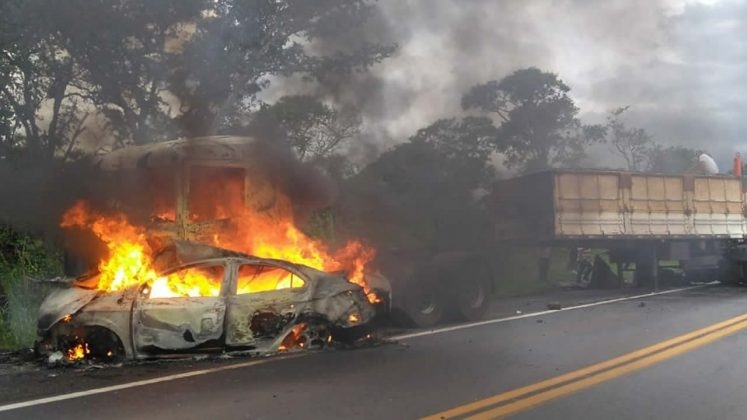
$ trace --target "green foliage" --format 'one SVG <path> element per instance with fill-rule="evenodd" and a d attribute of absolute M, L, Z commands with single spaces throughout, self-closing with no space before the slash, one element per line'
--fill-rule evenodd
<path fill-rule="evenodd" d="M 30 346 L 35 339 L 36 331 L 37 311 L 42 300 L 48 291 L 46 286 L 29 280 L 32 279 L 42 279 L 60 274 L 62 270 L 60 257 L 49 250 L 42 241 L 29 236 L 20 234 L 5 226 L 0 226 L 0 292 L 4 292 L 5 303 L 0 310 L 0 348 L 15 348 L 21 346 Z"/>
<path fill-rule="evenodd" d="M 334 231 L 334 217 L 331 209 L 316 210 L 312 213 L 306 222 L 304 232 L 313 238 L 318 239 L 328 244 L 334 243 L 335 238 Z"/>
<path fill-rule="evenodd" d="M 363 70 L 391 54 L 395 46 L 370 44 L 353 35 L 370 14 L 374 5 L 366 0 L 283 1 L 193 0 L 136 0 L 121 2 L 73 0 L 62 3 L 39 0 L 10 0 L 0 4 L 0 99 L 0 154 L 23 153 L 46 157 L 70 155 L 90 116 L 105 125 L 103 135 L 113 138 L 116 146 L 131 143 L 140 144 L 183 135 L 197 136 L 224 132 L 256 107 L 256 94 L 268 86 L 272 75 L 296 75 L 312 80 Z"/>
<path fill-rule="evenodd" d="M 346 228 L 352 230 L 356 236 L 367 238 L 379 246 L 427 250 L 475 249 L 479 247 L 489 232 L 486 227 L 487 217 L 475 194 L 478 188 L 488 185 L 493 175 L 488 166 L 490 151 L 489 141 L 496 131 L 490 119 L 469 117 L 461 120 L 453 119 L 441 120 L 421 130 L 407 142 L 381 155 L 379 159 L 348 181 L 338 211 Z"/>
<path fill-rule="evenodd" d="M 568 94 L 570 88 L 556 75 L 532 67 L 518 70 L 499 81 L 494 80 L 474 86 L 462 97 L 462 105 L 465 110 L 476 109 L 494 116 L 500 123 L 498 134 L 494 139 L 495 149 L 506 156 L 505 165 L 510 168 L 515 167 L 524 172 L 536 171 L 556 166 L 572 166 L 585 156 L 585 148 L 589 145 L 603 140 L 604 128 L 597 126 L 584 126 L 577 117 L 578 109 Z"/>
<path fill-rule="evenodd" d="M 278 133 L 286 137 L 299 159 L 303 161 L 310 160 L 315 161 L 329 157 L 334 150 L 342 143 L 360 134 L 360 119 L 355 113 L 342 113 L 313 97 L 304 95 L 284 96 L 272 105 L 265 105 L 255 114 L 249 129 L 261 133 Z"/>
<path fill-rule="evenodd" d="M 657 145 L 652 149 L 648 162 L 647 170 L 650 172 L 669 174 L 682 174 L 692 170 L 697 162 L 697 155 L 696 150 L 680 146 L 672 146 L 664 147 Z"/>
<path fill-rule="evenodd" d="M 69 144 L 80 136 L 82 124 L 88 114 L 81 109 L 81 97 L 69 94 L 69 90 L 77 85 L 74 80 L 76 69 L 74 60 L 60 50 L 57 40 L 58 34 L 54 31 L 50 13 L 45 9 L 50 3 L 38 1 L 11 0 L 0 3 L 0 89 L 0 157 L 26 155 L 34 159 L 50 159 L 56 154 L 65 155 L 69 153 Z"/>
<path fill-rule="evenodd" d="M 494 270 L 496 274 L 495 291 L 496 296 L 508 297 L 535 294 L 558 288 L 560 283 L 571 282 L 575 279 L 574 274 L 567 268 L 568 256 L 567 250 L 560 248 L 552 249 L 549 269 L 546 281 L 541 281 L 539 277 L 538 262 L 542 252 L 541 248 L 535 247 L 500 246 L 494 252 Z"/>

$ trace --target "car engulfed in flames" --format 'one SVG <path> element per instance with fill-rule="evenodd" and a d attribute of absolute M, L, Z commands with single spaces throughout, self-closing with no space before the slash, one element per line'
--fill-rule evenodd
<path fill-rule="evenodd" d="M 70 286 L 53 291 L 41 305 L 38 327 L 39 338 L 37 349 L 43 355 L 62 354 L 65 360 L 90 359 L 100 361 L 153 358 L 199 352 L 242 352 L 252 354 L 264 354 L 295 349 L 320 349 L 334 341 L 351 342 L 367 335 L 378 312 L 384 309 L 389 291 L 385 279 L 370 275 L 370 283 L 381 298 L 379 303 L 372 303 L 362 287 L 349 281 L 341 273 L 327 273 L 309 267 L 280 260 L 261 258 L 188 241 L 173 241 L 153 258 L 154 277 L 146 276 L 128 283 L 126 287 L 112 291 L 99 289 L 102 272 L 78 277 Z"/>
<path fill-rule="evenodd" d="M 176 140 L 120 149 L 103 157 L 99 163 L 108 195 L 95 206 L 89 201 L 78 201 L 63 214 L 60 225 L 68 234 L 85 234 L 96 243 L 83 248 L 97 249 L 87 263 L 97 262 L 94 273 L 76 278 L 71 287 L 53 292 L 42 304 L 39 321 L 39 350 L 71 360 L 88 359 L 146 358 L 169 354 L 222 349 L 263 353 L 286 349 L 321 347 L 333 340 L 351 340 L 365 333 L 377 311 L 389 305 L 391 290 L 385 278 L 369 273 L 367 267 L 376 254 L 374 249 L 353 238 L 333 249 L 319 239 L 306 234 L 296 222 L 296 203 L 289 191 L 301 188 L 314 172 L 307 172 L 294 163 L 269 152 L 265 143 L 249 137 L 219 136 Z"/>

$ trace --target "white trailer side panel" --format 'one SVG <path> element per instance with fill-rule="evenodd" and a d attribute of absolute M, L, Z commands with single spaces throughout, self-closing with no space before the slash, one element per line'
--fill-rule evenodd
<path fill-rule="evenodd" d="M 609 171 L 590 171 L 556 170 L 520 177 L 498 183 L 490 201 L 494 211 L 496 231 L 499 239 L 529 242 L 575 239 L 675 238 L 741 238 L 747 235 L 747 222 L 745 218 L 745 196 L 742 179 L 724 176 L 667 175 Z"/>

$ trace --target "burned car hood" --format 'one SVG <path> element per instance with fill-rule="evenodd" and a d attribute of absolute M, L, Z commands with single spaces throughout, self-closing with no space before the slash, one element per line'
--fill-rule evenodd
<path fill-rule="evenodd" d="M 88 289 L 72 286 L 72 287 L 56 289 L 45 298 L 40 307 L 37 328 L 42 331 L 46 331 L 52 326 L 66 316 L 71 315 L 75 313 L 94 299 L 99 294 L 99 290 L 95 289 Z"/>

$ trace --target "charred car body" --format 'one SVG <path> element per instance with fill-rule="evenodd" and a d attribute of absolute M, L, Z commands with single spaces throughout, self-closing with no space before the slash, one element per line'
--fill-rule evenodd
<path fill-rule="evenodd" d="M 144 282 L 116 292 L 98 291 L 96 274 L 78 277 L 70 287 L 57 290 L 48 296 L 41 306 L 38 324 L 38 352 L 49 355 L 59 351 L 69 360 L 84 358 L 105 361 L 124 359 L 141 359 L 196 352 L 241 351 L 258 354 L 293 348 L 321 348 L 334 340 L 351 341 L 367 334 L 377 311 L 376 305 L 370 303 L 361 287 L 346 280 L 344 276 L 278 260 L 258 258 L 205 245 L 176 240 L 173 246 L 162 252 L 153 260 L 160 274 L 156 281 Z M 164 293 L 160 280 L 182 281 L 195 276 L 209 281 L 178 295 Z M 387 290 L 376 290 L 383 297 Z"/>

